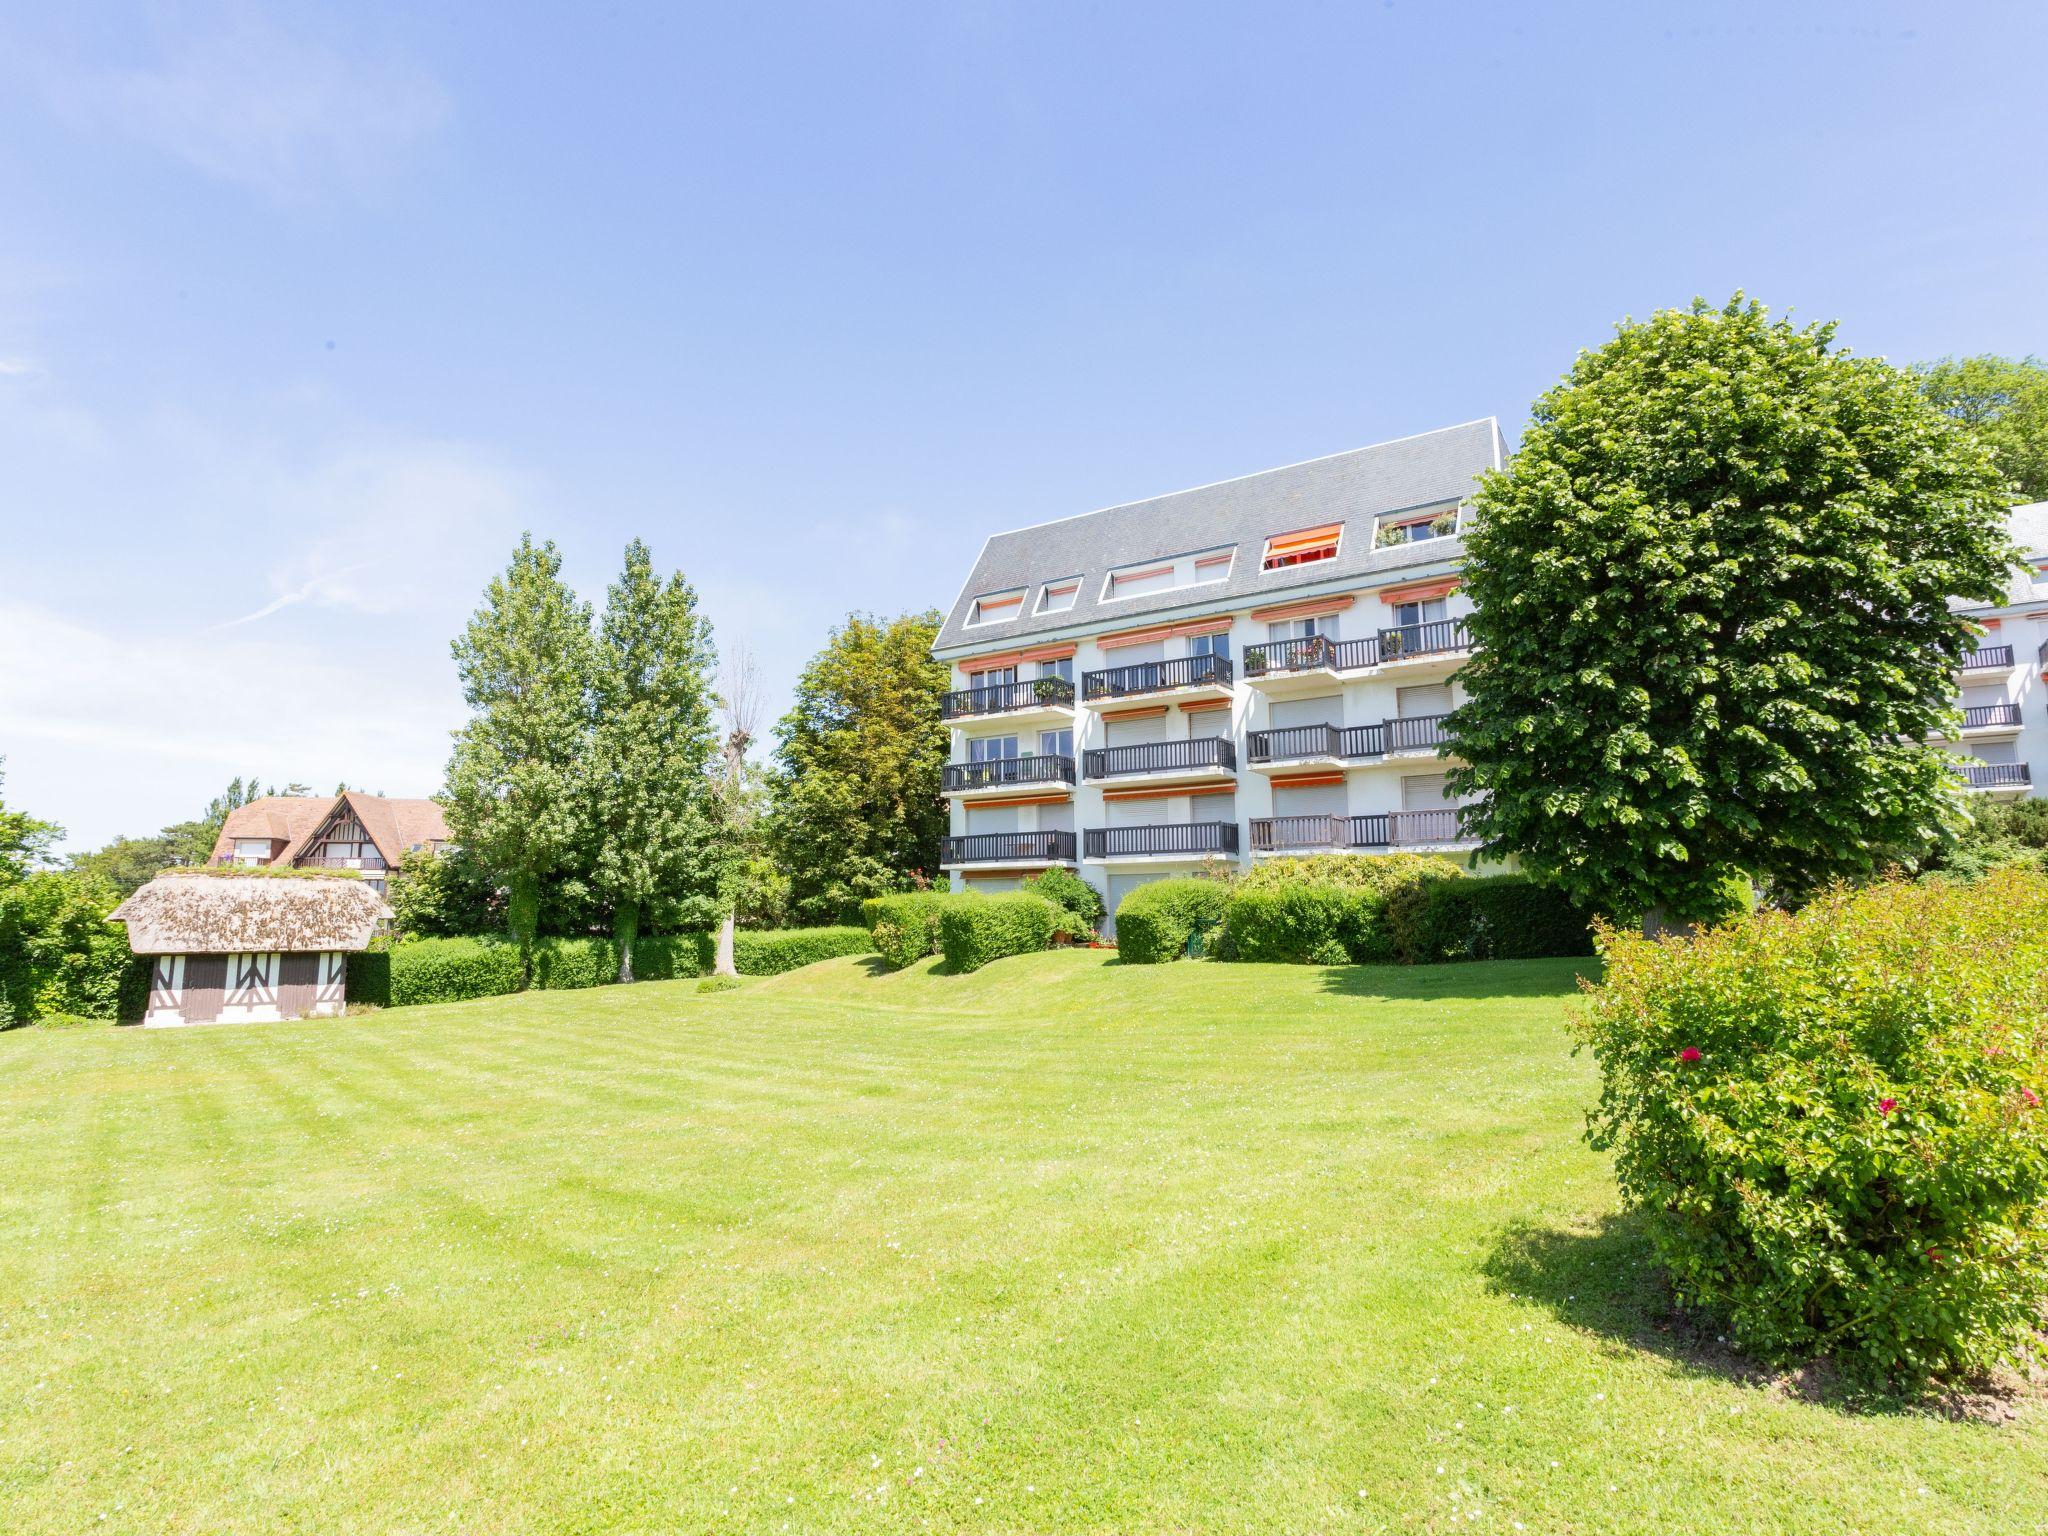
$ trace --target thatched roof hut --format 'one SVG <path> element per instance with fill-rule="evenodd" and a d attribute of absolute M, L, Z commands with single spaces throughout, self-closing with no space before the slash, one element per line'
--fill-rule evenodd
<path fill-rule="evenodd" d="M 124 900 L 109 916 L 127 925 L 131 950 L 139 954 L 228 954 L 357 951 L 366 948 L 379 922 L 393 916 L 383 898 L 363 880 L 346 875 L 308 875 L 236 874 L 172 870 L 159 875 Z"/>

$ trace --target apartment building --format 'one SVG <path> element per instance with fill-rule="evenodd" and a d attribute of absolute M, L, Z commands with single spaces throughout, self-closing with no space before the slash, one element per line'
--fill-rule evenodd
<path fill-rule="evenodd" d="M 1459 580 L 1463 532 L 1478 474 L 1505 461 L 1498 423 L 1489 419 L 990 537 L 942 629 L 934 650 L 955 672 L 943 709 L 953 745 L 943 784 L 952 812 L 942 861 L 954 889 L 1000 890 L 1049 865 L 1077 869 L 1115 907 L 1136 884 L 1223 860 L 1233 864 L 1310 852 L 1469 852 L 1445 783 L 1441 718 L 1462 699 L 1456 673 L 1469 652 Z M 1984 642 L 1958 680 L 1965 723 L 1951 747 L 1972 790 L 1994 798 L 2027 795 L 2048 757 L 2048 503 L 2014 510 L 2013 533 L 2029 555 L 2004 606 L 1962 609 L 1987 627 Z"/>

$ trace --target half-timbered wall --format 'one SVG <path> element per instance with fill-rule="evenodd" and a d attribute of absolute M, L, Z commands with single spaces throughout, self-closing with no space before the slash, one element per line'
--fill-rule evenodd
<path fill-rule="evenodd" d="M 217 955 L 160 955 L 153 958 L 149 1004 L 143 1023 L 151 1025 L 270 1021 L 339 1014 L 345 1010 L 346 954 L 336 951 L 313 953 L 260 953 Z"/>

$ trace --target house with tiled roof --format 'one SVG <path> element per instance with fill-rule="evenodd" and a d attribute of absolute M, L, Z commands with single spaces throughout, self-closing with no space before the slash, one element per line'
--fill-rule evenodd
<path fill-rule="evenodd" d="M 443 808 L 435 800 L 390 798 L 350 790 L 336 796 L 262 796 L 231 812 L 217 839 L 209 861 L 213 865 L 274 866 L 357 870 L 379 896 L 384 894 L 386 871 L 397 866 L 405 854 L 420 848 L 439 853 L 451 842 Z"/>

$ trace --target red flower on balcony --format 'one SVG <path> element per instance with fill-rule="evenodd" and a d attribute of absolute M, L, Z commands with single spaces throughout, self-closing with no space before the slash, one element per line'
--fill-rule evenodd
<path fill-rule="evenodd" d="M 1699 1062 L 1702 1058 L 1702 1054 L 1698 1048 L 1689 1046 L 1682 1049 L 1678 1055 L 1679 1062 L 1683 1064 L 1693 1064 Z"/>

